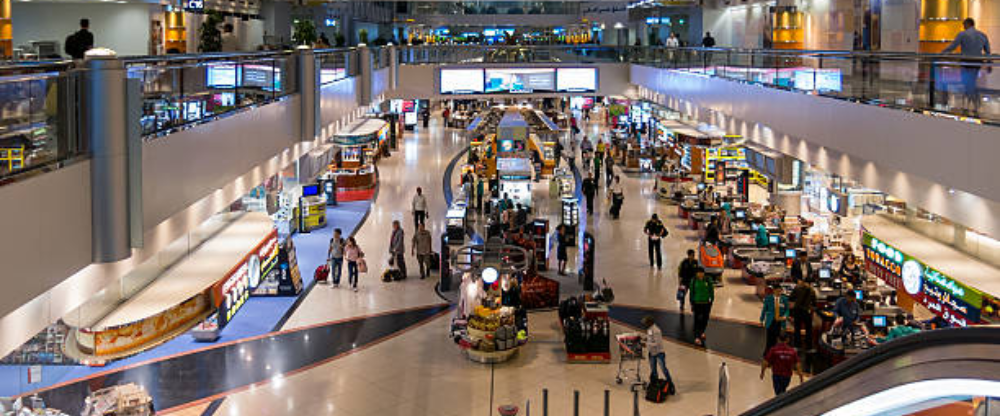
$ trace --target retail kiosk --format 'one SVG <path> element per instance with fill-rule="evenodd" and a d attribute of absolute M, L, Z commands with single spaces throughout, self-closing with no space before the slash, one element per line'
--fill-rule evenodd
<path fill-rule="evenodd" d="M 528 207 L 532 206 L 532 185 L 531 180 L 533 170 L 530 159 L 524 158 L 497 158 L 497 169 L 500 181 L 500 197 L 509 196 L 515 204 L 519 203 L 524 207 Z"/>
<path fill-rule="evenodd" d="M 388 124 L 384 120 L 372 118 L 366 118 L 355 121 L 339 131 L 333 137 L 334 144 L 339 147 L 337 156 L 329 167 L 329 171 L 324 179 L 335 179 L 337 186 L 338 200 L 346 200 L 338 196 L 347 192 L 369 190 L 375 187 L 376 179 L 374 164 L 374 158 L 385 144 L 388 134 Z"/>

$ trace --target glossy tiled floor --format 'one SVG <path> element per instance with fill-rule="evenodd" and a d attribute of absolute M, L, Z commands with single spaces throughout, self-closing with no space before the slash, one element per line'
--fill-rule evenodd
<path fill-rule="evenodd" d="M 540 414 L 542 389 L 549 389 L 549 415 L 571 415 L 573 390 L 581 393 L 581 414 L 602 414 L 604 389 L 611 391 L 611 415 L 632 415 L 632 396 L 627 387 L 614 383 L 617 365 L 568 365 L 563 362 L 564 349 L 555 313 L 539 312 L 530 315 L 531 341 L 512 362 L 493 366 L 476 364 L 466 360 L 447 335 L 450 316 L 443 316 L 386 341 L 300 373 L 274 379 L 226 397 L 214 414 L 223 415 L 341 414 L 346 415 L 490 415 L 499 404 L 531 405 L 533 414 Z M 588 219 L 587 228 L 597 236 L 597 274 L 613 284 L 619 303 L 676 311 L 676 266 L 684 250 L 695 245 L 695 233 L 681 228 L 673 207 L 654 199 L 651 177 L 622 176 L 627 198 L 621 220 L 610 220 L 600 197 L 595 215 Z M 379 165 L 382 186 L 371 215 L 356 235 L 375 273 L 384 265 L 392 219 L 400 219 L 409 237 L 413 229 L 409 206 L 415 187 L 422 186 L 430 198 L 431 232 L 438 236 L 443 230 L 441 218 L 445 208 L 441 179 L 449 162 L 465 145 L 458 131 L 439 129 L 435 119 L 430 128 L 408 134 L 400 150 Z M 734 385 L 731 398 L 732 415 L 770 398 L 770 383 L 757 379 L 757 364 L 694 348 L 678 342 L 667 342 L 667 360 L 680 394 L 660 406 L 639 400 L 641 414 L 705 415 L 715 412 L 718 370 L 723 361 L 727 362 Z M 362 276 L 361 290 L 356 294 L 342 287 L 316 286 L 284 327 L 291 328 L 362 315 L 439 303 L 431 282 L 411 278 L 404 282 L 385 284 L 378 281 L 377 273 Z M 760 308 L 749 287 L 733 279 L 718 292 L 713 316 L 741 321 L 756 321 Z M 653 211 L 666 218 L 671 234 L 664 244 L 666 258 L 663 271 L 648 268 L 642 225 Z M 746 345 L 747 350 L 757 352 L 762 346 Z M 415 262 L 410 258 L 411 276 L 416 274 Z M 614 331 L 628 330 L 616 324 Z"/>

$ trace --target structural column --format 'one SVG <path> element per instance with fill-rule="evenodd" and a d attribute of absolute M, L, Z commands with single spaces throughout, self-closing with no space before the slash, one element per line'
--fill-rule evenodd
<path fill-rule="evenodd" d="M 367 106 L 372 100 L 371 94 L 372 90 L 371 88 L 373 68 L 372 60 L 371 49 L 362 44 L 358 47 L 359 65 L 359 80 L 357 98 L 358 96 L 358 105 L 363 106 Z"/>
<path fill-rule="evenodd" d="M 114 56 L 88 56 L 82 100 L 84 119 L 84 131 L 91 150 L 92 252 L 94 262 L 113 262 L 130 257 L 129 202 L 127 108 L 126 85 L 126 73 L 123 62 Z"/>
<path fill-rule="evenodd" d="M 314 51 L 309 46 L 298 46 L 297 51 L 297 71 L 300 96 L 300 141 L 313 141 L 317 136 L 320 130 L 319 126 L 320 116 L 319 72 L 317 68 Z"/>

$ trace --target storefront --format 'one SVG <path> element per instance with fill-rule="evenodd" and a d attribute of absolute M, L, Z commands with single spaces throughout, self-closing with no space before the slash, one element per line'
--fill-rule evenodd
<path fill-rule="evenodd" d="M 376 183 L 376 177 L 374 163 L 376 158 L 383 150 L 386 145 L 389 126 L 384 120 L 372 118 L 364 118 L 348 125 L 336 133 L 333 137 L 333 142 L 337 148 L 333 162 L 328 166 L 328 171 L 320 176 L 320 180 L 335 182 L 338 201 L 352 200 L 353 195 L 373 190 Z"/>

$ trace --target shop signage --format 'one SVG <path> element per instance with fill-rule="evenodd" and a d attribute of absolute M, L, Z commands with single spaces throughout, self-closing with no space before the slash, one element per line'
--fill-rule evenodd
<path fill-rule="evenodd" d="M 865 231 L 862 239 L 866 268 L 881 279 L 898 290 L 905 292 L 933 312 L 953 324 L 963 326 L 980 322 L 980 312 L 984 297 L 982 293 L 958 281 L 881 241 Z"/>
<path fill-rule="evenodd" d="M 221 283 L 216 285 L 214 301 L 218 309 L 217 319 L 219 328 L 225 327 L 245 303 L 251 293 L 259 284 L 262 276 L 266 275 L 276 264 L 279 250 L 277 230 L 273 230 L 270 234 L 255 247 L 230 273 Z"/>

